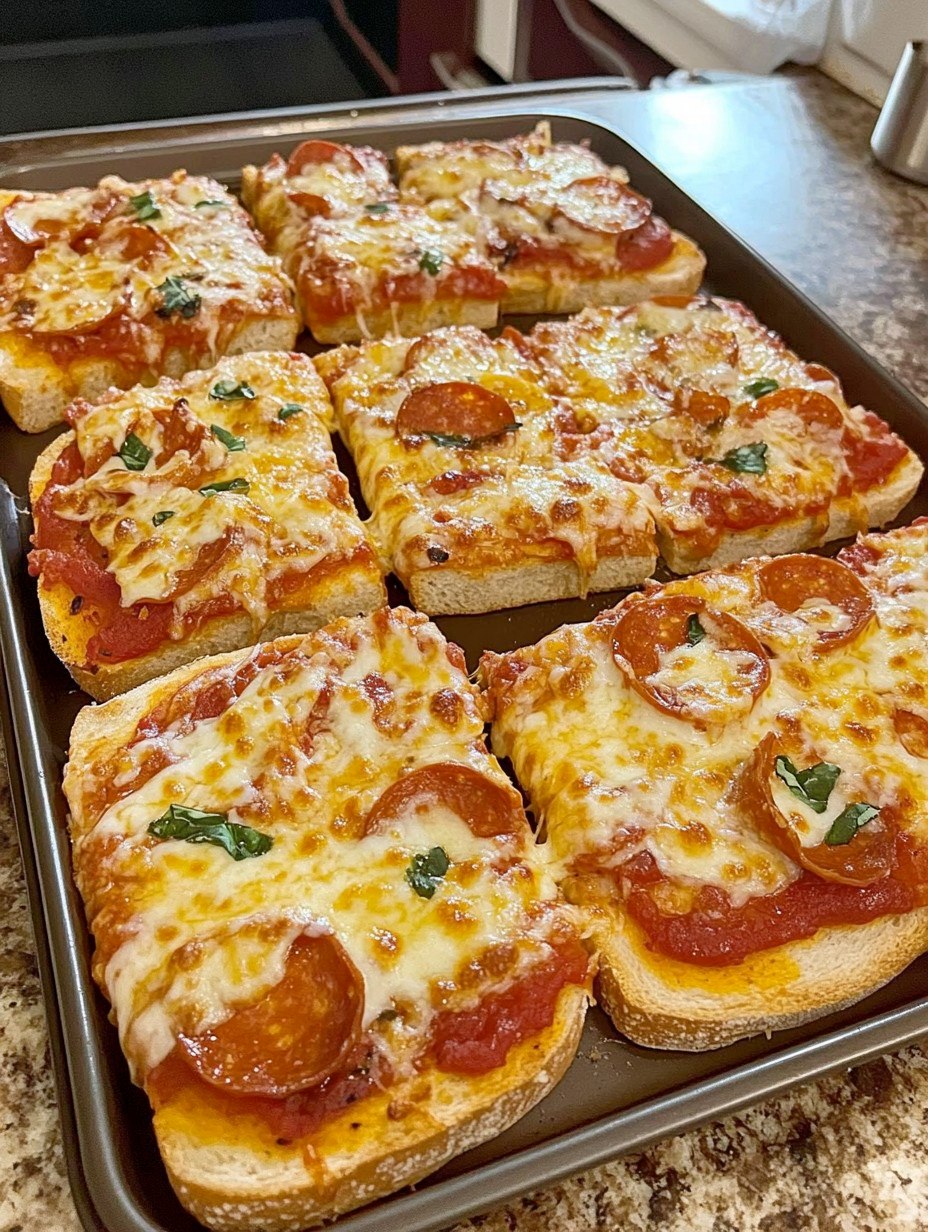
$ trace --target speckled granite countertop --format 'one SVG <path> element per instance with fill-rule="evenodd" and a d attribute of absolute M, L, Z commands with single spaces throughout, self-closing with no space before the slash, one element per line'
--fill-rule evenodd
<path fill-rule="evenodd" d="M 815 72 L 771 82 L 616 98 L 616 113 L 625 131 L 700 201 L 733 227 L 832 314 L 839 323 L 920 395 L 928 397 L 928 191 L 892 177 L 871 165 L 867 150 L 875 111 Z M 928 1229 L 928 1049 L 915 1047 L 663 1143 L 641 1154 L 604 1166 L 462 1226 L 492 1232 L 639 1232 L 913 1232 Z M 25 893 L 10 812 L 5 769 L 0 765 L 0 1149 L 0 1232 L 77 1232 L 77 1219 L 68 1193 L 49 1068 L 45 1027 Z"/>

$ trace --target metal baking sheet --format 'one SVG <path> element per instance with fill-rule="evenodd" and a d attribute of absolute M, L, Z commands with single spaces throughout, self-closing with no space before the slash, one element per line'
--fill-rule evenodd
<path fill-rule="evenodd" d="M 34 584 L 24 569 L 29 521 L 23 497 L 32 460 L 57 431 L 27 438 L 4 417 L 0 431 L 0 528 L 0 637 L 6 682 L 0 712 L 9 752 L 13 796 L 34 921 L 72 1189 L 85 1228 L 113 1232 L 191 1232 L 199 1226 L 178 1206 L 159 1161 L 146 1098 L 131 1082 L 104 1002 L 90 980 L 90 943 L 71 871 L 60 778 L 73 716 L 86 701 L 49 650 L 41 626 Z M 463 99 L 440 95 L 338 108 L 278 112 L 20 138 L 0 142 L 0 184 L 53 190 L 115 172 L 131 178 L 168 173 L 180 165 L 236 184 L 239 168 L 312 133 L 392 149 L 402 142 L 511 135 L 550 117 L 557 139 L 587 139 L 607 161 L 626 165 L 635 186 L 654 199 L 658 212 L 699 242 L 708 255 L 711 291 L 745 300 L 803 356 L 825 363 L 841 376 L 849 397 L 873 407 L 928 460 L 928 409 L 863 352 L 778 273 L 687 196 L 610 126 L 610 82 L 474 92 Z M 698 1055 L 645 1050 L 620 1039 L 599 1009 L 590 1012 L 578 1057 L 555 1092 L 508 1132 L 454 1160 L 423 1183 L 339 1220 L 345 1232 L 437 1229 L 502 1201 L 833 1070 L 863 1061 L 928 1034 L 928 957 L 924 957 L 885 988 L 854 1007 L 804 1027 Z M 472 665 L 484 648 L 503 650 L 533 641 L 563 622 L 587 618 L 619 596 L 606 594 L 479 616 L 438 618 L 444 633 L 463 646 Z M 899 521 L 928 512 L 925 485 Z"/>

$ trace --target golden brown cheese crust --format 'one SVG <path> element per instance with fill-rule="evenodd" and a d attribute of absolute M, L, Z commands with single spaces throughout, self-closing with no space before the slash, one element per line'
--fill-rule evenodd
<path fill-rule="evenodd" d="M 124 387 L 210 365 L 223 355 L 268 346 L 286 349 L 293 345 L 299 328 L 290 287 L 276 258 L 267 255 L 247 215 L 221 184 L 178 171 L 169 179 L 130 183 L 108 176 L 95 188 L 68 190 L 55 194 L 0 191 L 0 222 L 4 243 L 0 272 L 0 395 L 20 426 L 35 432 L 60 419 L 65 404 L 75 396 L 99 396 L 111 383 Z"/>
<path fill-rule="evenodd" d="M 373 1199 L 432 1170 L 450 1155 L 500 1131 L 546 1093 L 568 1065 L 578 1041 L 586 998 L 582 974 L 558 993 L 550 1024 L 528 1034 L 485 1074 L 454 1072 L 429 1059 L 429 1026 L 447 1012 L 472 1011 L 516 984 L 565 942 L 578 946 L 573 912 L 559 901 L 512 788 L 484 745 L 482 701 L 467 676 L 463 656 L 423 617 L 402 609 L 382 609 L 369 618 L 337 621 L 322 631 L 195 663 L 104 706 L 83 711 L 75 724 L 65 779 L 77 878 L 96 940 L 95 975 L 109 998 L 135 1078 L 146 1081 L 156 1107 L 155 1128 L 172 1182 L 184 1204 L 211 1227 L 297 1228 Z M 374 1089 L 301 1131 L 294 1100 L 272 1120 L 259 1104 L 188 1080 L 164 1084 L 157 1072 L 181 1031 L 224 1022 L 241 1004 L 273 994 L 285 945 L 303 935 L 335 937 L 363 979 L 365 1038 L 377 1059 Z M 447 763 L 468 767 L 515 810 L 505 832 L 482 837 L 437 795 L 411 800 L 395 818 L 365 831 L 365 816 L 399 780 Z M 262 853 L 236 862 L 217 846 L 153 839 L 147 825 L 169 802 L 221 813 L 272 841 Z M 406 875 L 419 853 L 439 844 L 449 863 L 431 897 L 419 895 Z M 249 684 L 227 691 L 225 709 L 214 704 L 220 680 L 236 680 L 246 670 Z"/>
<path fill-rule="evenodd" d="M 924 770 L 928 747 L 928 676 L 925 672 L 928 525 L 917 525 L 884 535 L 869 535 L 835 562 L 800 556 L 764 558 L 647 590 L 585 625 L 565 626 L 532 647 L 483 660 L 494 712 L 493 748 L 511 760 L 546 833 L 568 896 L 585 906 L 601 952 L 602 992 L 619 1029 L 653 1047 L 710 1047 L 752 1032 L 795 1024 L 868 994 L 928 947 L 928 807 Z M 742 930 L 758 906 L 781 895 L 785 921 L 809 909 L 809 889 L 817 885 L 835 901 L 834 915 L 786 940 L 776 918 L 743 948 Z M 819 809 L 789 786 L 789 762 L 800 774 L 816 764 L 837 770 Z M 711 893 L 719 929 L 707 933 L 705 892 Z M 757 760 L 769 742 L 788 763 Z M 850 819 L 867 817 L 856 833 Z"/>
<path fill-rule="evenodd" d="M 38 460 L 30 488 L 37 526 L 31 566 L 38 574 L 42 612 L 54 649 L 95 697 L 108 696 L 203 653 L 249 643 L 261 629 L 295 630 L 316 627 L 338 613 L 369 610 L 384 600 L 380 570 L 337 467 L 327 433 L 332 408 L 310 360 L 300 354 L 257 354 L 226 360 L 212 370 L 125 394 L 114 391 L 97 404 L 76 404 L 70 412 L 76 429 L 57 439 Z M 126 441 L 136 441 L 135 457 Z"/>

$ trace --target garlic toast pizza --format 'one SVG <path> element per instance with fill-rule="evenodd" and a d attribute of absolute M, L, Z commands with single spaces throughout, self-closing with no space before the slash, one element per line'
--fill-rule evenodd
<path fill-rule="evenodd" d="M 561 901 L 537 851 L 518 795 L 484 744 L 482 701 L 459 652 L 422 615 L 384 607 L 368 617 L 338 620 L 319 631 L 192 663 L 100 707 L 85 707 L 74 725 L 65 780 L 76 876 L 96 943 L 93 974 L 108 998 L 133 1078 L 150 1096 L 159 1148 L 180 1202 L 211 1229 L 297 1230 L 368 1202 L 425 1176 L 450 1157 L 502 1131 L 555 1085 L 575 1053 L 587 1003 L 589 958 L 579 934 L 575 909 Z"/>
<path fill-rule="evenodd" d="M 58 437 L 38 458 L 29 484 L 35 528 L 28 566 L 37 579 L 40 607 L 52 647 L 81 686 L 96 699 L 109 697 L 197 657 L 250 644 L 259 636 L 311 630 L 335 616 L 368 612 L 385 601 L 381 571 L 336 463 L 328 433 L 332 410 L 322 383 L 307 356 L 274 352 L 223 359 L 215 368 L 123 392 L 114 390 L 96 402 L 77 400 L 66 411 L 73 430 Z"/>
<path fill-rule="evenodd" d="M 380 151 L 317 140 L 304 141 L 286 160 L 276 154 L 261 168 L 250 166 L 243 169 L 243 199 L 295 282 L 304 319 L 317 341 L 354 342 L 391 333 L 414 335 L 447 324 L 493 327 L 499 313 L 569 312 L 590 304 L 630 303 L 652 295 L 693 293 L 699 286 L 706 261 L 697 246 L 654 215 L 650 202 L 628 187 L 623 169 L 610 167 L 587 146 L 552 142 L 549 124 L 543 122 L 532 133 L 496 142 L 468 140 L 400 148 L 396 154 L 399 189 L 390 181 L 386 159 Z"/>
<path fill-rule="evenodd" d="M 568 313 L 595 304 L 628 304 L 660 294 L 691 294 L 699 288 L 706 261 L 698 246 L 655 214 L 651 202 L 630 187 L 625 169 L 609 166 L 586 145 L 552 142 L 550 124 L 545 120 L 529 134 L 497 142 L 462 140 L 399 148 L 396 155 L 401 200 L 426 204 L 437 217 L 455 217 L 468 229 L 486 236 L 507 289 L 500 308 L 503 313 Z"/>
<path fill-rule="evenodd" d="M 651 574 L 657 555 L 649 501 L 633 486 L 617 478 L 595 453 L 569 460 L 558 457 L 560 413 L 531 362 L 526 360 L 509 334 L 493 341 L 474 327 L 438 329 L 414 341 L 398 338 L 342 348 L 317 356 L 316 363 L 331 392 L 340 432 L 355 460 L 365 499 L 372 511 L 371 528 L 394 572 L 408 589 L 416 605 L 430 613 L 481 612 L 636 584 Z"/>
<path fill-rule="evenodd" d="M 292 348 L 300 328 L 290 287 L 277 257 L 268 255 L 246 212 L 218 182 L 179 171 L 167 179 L 128 183 L 116 176 L 105 177 L 96 188 L 76 188 L 54 193 L 0 190 L 0 400 L 17 425 L 28 432 L 41 431 L 62 420 L 65 406 L 75 397 L 96 398 L 112 386 L 123 388 L 214 364 L 222 356 L 251 350 Z"/>
<path fill-rule="evenodd" d="M 757 554 L 796 551 L 890 522 L 904 508 L 918 486 L 924 468 L 911 449 L 871 411 L 847 404 L 838 379 L 826 367 L 800 359 L 742 303 L 721 299 L 664 297 L 631 307 L 590 309 L 569 320 L 537 323 L 521 346 L 543 376 L 545 387 L 563 408 L 563 450 L 570 456 L 599 450 L 617 475 L 653 490 L 660 552 L 672 570 L 683 574 Z"/>
<path fill-rule="evenodd" d="M 389 178 L 385 156 L 375 150 L 310 140 L 297 147 L 286 163 L 277 154 L 261 169 L 249 165 L 243 171 L 243 199 L 295 283 L 302 316 L 313 337 L 324 343 L 350 342 L 394 332 L 410 336 L 447 323 L 492 327 L 497 321 L 499 300 L 506 289 L 488 256 L 484 240 L 448 220 L 433 218 L 422 206 L 398 203 L 396 190 Z"/>
<path fill-rule="evenodd" d="M 644 1045 L 696 1050 L 799 1023 L 852 1003 L 882 985 L 928 947 L 928 522 L 867 536 L 834 560 L 802 555 L 758 558 L 635 594 L 587 624 L 565 626 L 530 647 L 504 655 L 485 654 L 482 670 L 493 710 L 493 749 L 509 758 L 547 835 L 553 866 L 567 897 L 583 909 L 600 955 L 599 996 L 621 1031 Z"/>

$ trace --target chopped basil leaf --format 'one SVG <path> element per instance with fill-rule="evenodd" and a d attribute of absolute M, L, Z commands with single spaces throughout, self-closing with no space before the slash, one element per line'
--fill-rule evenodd
<path fill-rule="evenodd" d="M 703 640 L 706 635 L 706 631 L 702 625 L 697 614 L 693 613 L 688 617 L 687 624 L 686 640 L 690 646 L 694 646 Z"/>
<path fill-rule="evenodd" d="M 429 249 L 425 249 L 420 251 L 419 260 L 419 269 L 433 276 L 437 276 L 444 261 L 444 255 L 441 251 Z"/>
<path fill-rule="evenodd" d="M 195 203 L 194 208 L 198 209 L 207 207 L 228 208 L 229 203 L 220 199 L 216 199 L 214 200 L 203 200 Z"/>
<path fill-rule="evenodd" d="M 230 380 L 224 380 L 216 383 L 211 390 L 209 397 L 213 400 L 230 400 L 254 399 L 256 395 L 254 390 L 245 382 L 237 383 Z"/>
<path fill-rule="evenodd" d="M 768 450 L 767 444 L 763 442 L 756 442 L 729 450 L 719 461 L 719 464 L 734 472 L 756 474 L 765 474 L 767 469 L 766 455 Z"/>
<path fill-rule="evenodd" d="M 213 423 L 210 427 L 211 433 L 231 452 L 236 452 L 244 450 L 246 446 L 246 439 L 233 434 L 221 426 Z"/>
<path fill-rule="evenodd" d="M 175 276 L 170 276 L 155 289 L 162 295 L 163 303 L 156 311 L 157 315 L 168 318 L 172 313 L 177 312 L 185 319 L 191 319 L 198 311 L 201 304 L 201 297 L 190 290 L 182 278 Z"/>
<path fill-rule="evenodd" d="M 757 399 L 775 391 L 780 388 L 778 381 L 772 378 L 758 378 L 748 383 L 743 387 L 745 392 L 753 399 Z"/>
<path fill-rule="evenodd" d="M 798 770 L 788 757 L 780 755 L 775 759 L 775 772 L 797 798 L 819 815 L 826 811 L 828 799 L 841 772 L 840 768 L 832 763 L 820 762 L 804 770 Z"/>
<path fill-rule="evenodd" d="M 140 194 L 129 198 L 129 202 L 135 211 L 139 220 L 144 221 L 161 217 L 162 212 L 155 203 L 150 190 L 146 191 Z"/>
<path fill-rule="evenodd" d="M 152 518 L 152 522 L 155 527 L 159 527 L 166 521 L 176 515 L 174 510 L 162 510 L 155 513 Z"/>
<path fill-rule="evenodd" d="M 237 477 L 233 479 L 222 481 L 217 481 L 200 488 L 199 490 L 202 495 L 210 497 L 218 493 L 226 492 L 239 493 L 245 494 L 249 491 L 250 485 L 248 481 L 241 477 Z"/>
<path fill-rule="evenodd" d="M 431 899 L 451 864 L 443 848 L 434 846 L 426 855 L 416 853 L 405 873 L 406 879 L 417 895 L 424 898 Z"/>
<path fill-rule="evenodd" d="M 265 854 L 273 844 L 273 838 L 246 825 L 229 821 L 226 814 L 204 812 L 200 810 L 171 804 L 162 816 L 149 824 L 148 833 L 161 840 L 174 839 L 195 843 L 208 843 L 221 847 L 236 861 Z"/>
<path fill-rule="evenodd" d="M 845 845 L 851 842 L 861 828 L 875 818 L 879 813 L 880 809 L 868 804 L 860 802 L 850 804 L 836 817 L 824 839 L 824 843 L 830 846 Z"/>
<path fill-rule="evenodd" d="M 299 404 L 293 403 L 287 403 L 278 410 L 278 419 L 285 420 L 297 414 L 304 412 L 305 408 Z"/>
<path fill-rule="evenodd" d="M 389 211 L 391 203 L 384 201 L 375 202 L 367 204 L 363 207 L 367 213 L 374 215 L 383 215 Z"/>
<path fill-rule="evenodd" d="M 133 433 L 129 433 L 118 452 L 119 456 L 128 470 L 139 472 L 143 470 L 152 456 L 152 451 Z"/>
<path fill-rule="evenodd" d="M 515 421 L 504 426 L 497 432 L 475 437 L 451 433 L 428 432 L 423 433 L 436 444 L 445 447 L 454 447 L 468 449 L 478 448 L 497 439 L 505 434 L 515 432 L 522 426 L 521 422 Z"/>

